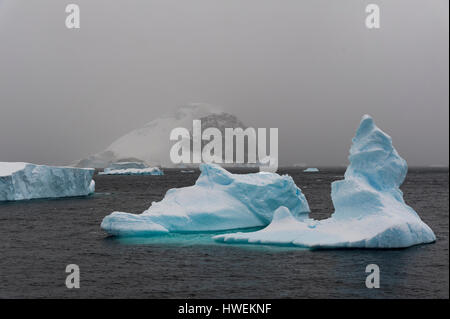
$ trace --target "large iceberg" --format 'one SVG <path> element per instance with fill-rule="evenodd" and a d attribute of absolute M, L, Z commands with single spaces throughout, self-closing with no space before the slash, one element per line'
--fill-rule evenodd
<path fill-rule="evenodd" d="M 305 197 L 299 188 L 295 184 L 291 177 L 286 175 L 282 176 L 274 173 L 261 172 L 250 174 L 233 174 L 214 164 L 200 164 L 201 175 L 193 186 L 169 190 L 162 201 L 153 203 L 148 210 L 139 215 L 120 212 L 114 212 L 104 218 L 101 224 L 101 228 L 111 235 L 122 236 L 134 236 L 151 235 L 172 232 L 188 232 L 213 231 L 265 226 L 272 221 L 273 212 L 282 205 L 288 207 L 293 215 L 300 220 L 307 217 L 309 212 L 309 207 Z"/>
<path fill-rule="evenodd" d="M 407 166 L 405 159 L 401 158 L 393 146 L 391 138 L 377 127 L 370 116 L 366 115 L 362 119 L 351 148 L 349 158 L 350 164 L 346 171 L 344 180 L 333 182 L 331 195 L 335 210 L 330 218 L 319 221 L 308 219 L 300 220 L 286 207 L 278 208 L 270 225 L 260 231 L 248 233 L 234 233 L 221 235 L 214 237 L 217 241 L 231 243 L 250 243 L 291 245 L 314 248 L 401 248 L 423 243 L 433 242 L 436 238 L 432 230 L 423 222 L 415 211 L 404 202 L 402 192 L 399 188 L 406 176 Z"/>
<path fill-rule="evenodd" d="M 10 201 L 43 198 L 49 198 L 79 196 L 85 196 L 91 194 L 95 191 L 95 183 L 92 179 L 95 169 L 86 169 L 67 167 L 57 167 L 16 162 L 0 162 L 0 201 Z"/>

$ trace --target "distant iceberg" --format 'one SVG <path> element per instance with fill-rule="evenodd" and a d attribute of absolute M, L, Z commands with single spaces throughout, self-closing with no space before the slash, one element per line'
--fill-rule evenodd
<path fill-rule="evenodd" d="M 58 167 L 17 162 L 0 162 L 0 201 L 11 201 L 44 198 L 71 197 L 72 196 L 85 196 L 94 193 L 95 189 L 95 183 L 92 179 L 95 169 L 86 169 L 67 167 Z"/>
<path fill-rule="evenodd" d="M 331 195 L 335 211 L 329 219 L 317 221 L 312 219 L 299 220 L 286 206 L 278 208 L 270 225 L 259 231 L 247 233 L 234 233 L 215 236 L 215 240 L 228 243 L 275 244 L 282 245 L 290 245 L 313 248 L 401 248 L 423 243 L 430 243 L 436 240 L 434 233 L 420 218 L 416 212 L 404 202 L 402 193 L 399 187 L 404 181 L 407 171 L 407 165 L 405 160 L 399 156 L 392 144 L 391 138 L 377 127 L 370 116 L 366 115 L 362 120 L 358 129 L 351 148 L 349 157 L 350 163 L 346 171 L 344 180 L 333 182 Z"/>
<path fill-rule="evenodd" d="M 145 163 L 137 162 L 120 162 L 114 163 L 109 165 L 104 171 L 99 173 L 99 175 L 164 175 L 163 171 L 157 167 L 148 167 Z"/>
<path fill-rule="evenodd" d="M 159 175 L 157 176 L 164 175 L 164 174 L 162 170 L 156 167 L 150 167 L 152 168 L 136 169 L 124 169 L 110 170 L 106 170 L 102 172 L 99 172 L 99 175 Z"/>
<path fill-rule="evenodd" d="M 110 164 L 106 169 L 105 167 L 104 171 L 110 170 L 114 170 L 133 169 L 143 169 L 148 168 L 148 165 L 142 162 L 117 162 Z"/>
<path fill-rule="evenodd" d="M 319 172 L 319 169 L 317 168 L 306 168 L 306 169 L 302 171 L 304 172 Z"/>
<path fill-rule="evenodd" d="M 200 164 L 201 175 L 193 186 L 169 190 L 162 201 L 153 203 L 148 210 L 139 215 L 120 212 L 114 212 L 104 218 L 100 227 L 109 234 L 119 236 L 134 236 L 151 235 L 172 232 L 189 232 L 212 231 L 265 226 L 272 221 L 273 212 L 282 205 L 288 207 L 294 216 L 300 220 L 309 216 L 309 207 L 305 197 L 299 188 L 295 184 L 291 177 L 286 175 L 282 176 L 274 173 L 233 174 L 214 164 Z"/>

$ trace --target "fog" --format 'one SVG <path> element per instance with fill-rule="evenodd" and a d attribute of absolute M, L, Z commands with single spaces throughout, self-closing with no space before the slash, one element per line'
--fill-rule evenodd
<path fill-rule="evenodd" d="M 197 0 L 179 1 L 72 0 L 81 8 L 81 29 L 67 29 L 65 7 L 69 2 L 57 0 L 0 0 L 0 161 L 25 161 L 37 163 L 66 164 L 104 149 L 118 137 L 181 105 L 193 102 L 210 103 L 238 116 L 247 125 L 257 127 L 279 127 L 280 164 L 306 163 L 317 166 L 330 165 L 345 165 L 352 138 L 362 115 L 371 114 L 379 127 L 393 137 L 394 145 L 410 166 L 449 165 L 449 83 L 448 0 L 359 1 L 309 0 Z M 381 29 L 367 29 L 365 8 L 368 3 L 377 3 L 381 10 Z"/>

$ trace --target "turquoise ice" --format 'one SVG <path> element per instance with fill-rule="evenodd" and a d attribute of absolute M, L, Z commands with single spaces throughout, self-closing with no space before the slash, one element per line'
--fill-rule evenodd
<path fill-rule="evenodd" d="M 399 188 L 407 175 L 407 162 L 401 158 L 393 146 L 391 138 L 377 127 L 370 116 L 364 115 L 353 141 L 349 156 L 350 164 L 346 171 L 344 180 L 333 182 L 331 195 L 335 210 L 331 217 L 325 220 L 318 221 L 311 219 L 300 220 L 291 212 L 289 207 L 280 207 L 274 214 L 272 222 L 265 228 L 256 232 L 244 233 L 234 233 L 215 236 L 215 240 L 228 243 L 272 244 L 285 245 L 291 245 L 314 248 L 401 248 L 423 243 L 430 243 L 436 240 L 434 233 L 420 218 L 416 212 L 404 202 L 403 193 Z"/>
<path fill-rule="evenodd" d="M 104 218 L 100 227 L 109 234 L 119 236 L 147 236 L 172 232 L 201 232 L 265 226 L 271 222 L 274 211 L 282 205 L 288 207 L 294 216 L 300 220 L 307 217 L 309 212 L 309 207 L 305 197 L 299 188 L 295 184 L 291 177 L 270 173 L 263 172 L 250 174 L 233 174 L 214 164 L 200 164 L 201 175 L 193 186 L 169 190 L 161 202 L 153 202 L 148 210 L 139 215 L 120 212 L 114 212 Z"/>

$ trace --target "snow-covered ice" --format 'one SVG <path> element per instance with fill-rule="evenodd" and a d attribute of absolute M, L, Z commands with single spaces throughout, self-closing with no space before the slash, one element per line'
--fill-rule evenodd
<path fill-rule="evenodd" d="M 230 243 L 275 244 L 317 248 L 401 248 L 423 243 L 433 242 L 436 238 L 432 230 L 423 222 L 415 211 L 404 202 L 403 194 L 399 188 L 406 176 L 407 166 L 405 159 L 401 158 L 393 146 L 391 138 L 377 127 L 370 116 L 366 115 L 362 119 L 351 148 L 349 157 L 350 163 L 345 173 L 344 180 L 333 182 L 331 195 L 335 210 L 332 216 L 325 220 L 318 221 L 310 219 L 299 220 L 287 207 L 281 207 L 277 209 L 270 225 L 259 231 L 247 233 L 234 233 L 215 236 L 215 240 Z"/>
<path fill-rule="evenodd" d="M 273 212 L 282 205 L 288 207 L 294 216 L 300 220 L 308 216 L 309 207 L 305 197 L 290 176 L 264 172 L 249 174 L 233 174 L 214 164 L 200 164 L 201 174 L 193 186 L 169 190 L 161 202 L 153 202 L 148 210 L 139 215 L 120 212 L 114 212 L 104 218 L 101 224 L 101 228 L 110 234 L 120 236 L 138 236 L 172 232 L 187 232 L 212 231 L 265 226 L 271 223 Z"/>
<path fill-rule="evenodd" d="M 225 128 L 244 128 L 248 127 L 235 116 L 231 114 L 223 112 L 218 108 L 214 106 L 202 103 L 192 103 L 180 107 L 175 111 L 154 119 L 145 125 L 130 132 L 116 140 L 108 147 L 105 150 L 74 163 L 78 167 L 84 167 L 105 168 L 116 162 L 142 161 L 160 167 L 177 167 L 182 168 L 182 165 L 173 163 L 170 156 L 170 151 L 174 143 L 169 140 L 170 134 L 174 128 L 185 128 L 192 130 L 193 120 L 201 120 L 203 129 L 211 127 L 221 130 L 223 137 Z M 188 144 L 193 141 L 185 140 Z"/>
<path fill-rule="evenodd" d="M 306 169 L 302 171 L 304 172 L 319 172 L 319 169 L 317 168 L 306 168 Z"/>
<path fill-rule="evenodd" d="M 85 196 L 91 194 L 95 191 L 95 183 L 92 179 L 95 169 L 86 169 L 67 167 L 58 167 L 17 162 L 0 162 L 0 201 L 10 201 L 43 198 L 70 197 L 71 196 Z"/>

